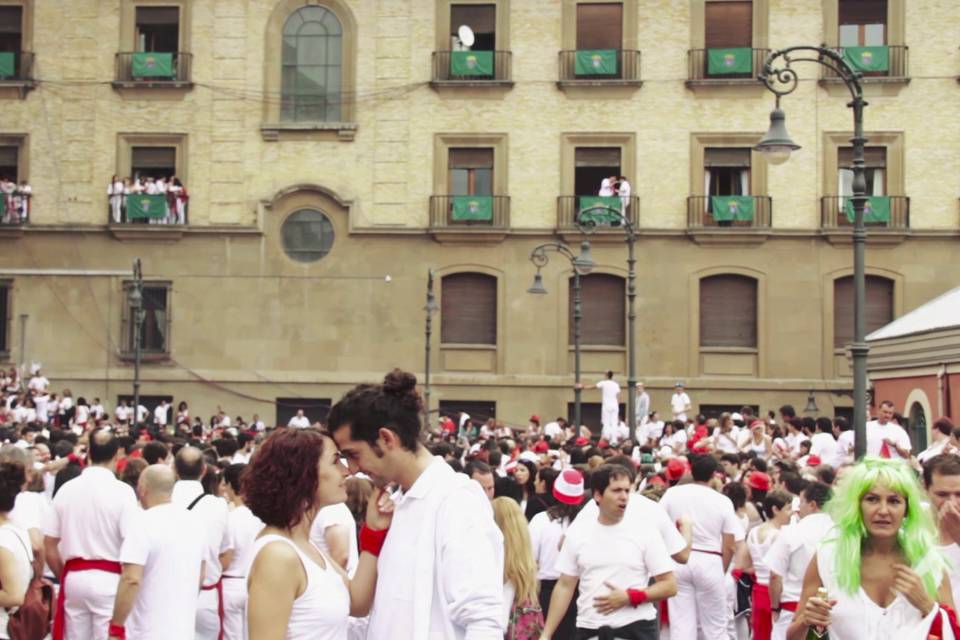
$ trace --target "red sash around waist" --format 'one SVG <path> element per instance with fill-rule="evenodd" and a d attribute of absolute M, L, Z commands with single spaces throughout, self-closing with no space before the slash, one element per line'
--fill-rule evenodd
<path fill-rule="evenodd" d="M 60 584 L 56 607 L 54 623 L 52 631 L 52 640 L 63 640 L 65 632 L 65 601 L 67 577 L 70 573 L 93 570 L 97 570 L 120 575 L 122 570 L 120 562 L 105 560 L 91 560 L 80 558 L 71 558 L 64 565 L 60 577 Z"/>
<path fill-rule="evenodd" d="M 200 588 L 204 591 L 216 590 L 217 594 L 217 610 L 219 621 L 219 627 L 218 640 L 224 640 L 224 618 L 225 616 L 223 594 L 223 575 L 215 584 L 207 586 L 203 586 Z"/>

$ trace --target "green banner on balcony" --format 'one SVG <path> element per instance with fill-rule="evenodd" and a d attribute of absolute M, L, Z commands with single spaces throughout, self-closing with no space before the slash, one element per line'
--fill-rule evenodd
<path fill-rule="evenodd" d="M 739 48 L 707 49 L 708 60 L 707 69 L 709 75 L 748 74 L 752 72 L 752 49 L 748 47 Z"/>
<path fill-rule="evenodd" d="M 869 196 L 864 207 L 864 223 L 888 223 L 890 220 L 890 210 L 891 208 L 890 197 L 886 196 Z M 844 200 L 844 211 L 849 222 L 853 224 L 855 215 L 852 200 L 848 198 Z"/>
<path fill-rule="evenodd" d="M 479 221 L 492 222 L 493 218 L 493 196 L 454 196 L 452 199 L 452 221 Z"/>
<path fill-rule="evenodd" d="M 621 223 L 622 204 L 621 199 L 615 196 L 584 196 L 579 198 L 577 221 L 605 225 L 612 225 Z"/>
<path fill-rule="evenodd" d="M 132 55 L 131 66 L 131 75 L 135 78 L 149 77 L 170 78 L 174 77 L 173 60 L 173 53 L 139 52 Z"/>
<path fill-rule="evenodd" d="M 617 75 L 617 52 L 613 49 L 603 49 L 601 50 L 577 50 L 575 53 L 575 75 L 579 76 L 584 75 Z"/>
<path fill-rule="evenodd" d="M 863 72 L 883 72 L 889 70 L 889 48 L 885 46 L 866 46 L 862 47 L 845 47 L 843 50 L 843 59 L 855 70 Z"/>
<path fill-rule="evenodd" d="M 494 56 L 492 51 L 451 51 L 450 72 L 452 76 L 494 76 Z"/>
<path fill-rule="evenodd" d="M 754 219 L 755 207 L 755 198 L 752 196 L 713 196 L 711 199 L 711 205 L 712 215 L 715 221 L 751 221 Z"/>
<path fill-rule="evenodd" d="M 166 196 L 162 195 L 131 194 L 126 197 L 127 215 L 127 220 L 150 219 L 164 218 L 167 214 L 167 201 Z"/>
<path fill-rule="evenodd" d="M 10 78 L 16 76 L 15 54 L 12 52 L 0 52 L 0 78 Z"/>

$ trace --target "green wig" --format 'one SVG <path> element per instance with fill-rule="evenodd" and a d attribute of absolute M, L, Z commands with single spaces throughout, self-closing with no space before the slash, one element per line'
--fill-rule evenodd
<path fill-rule="evenodd" d="M 925 494 L 915 473 L 905 461 L 866 457 L 845 474 L 825 508 L 835 522 L 835 534 L 829 541 L 835 544 L 835 568 L 837 583 L 841 589 L 851 594 L 859 590 L 861 583 L 861 548 L 867 533 L 861 510 L 861 499 L 877 484 L 904 496 L 906 504 L 906 512 L 897 536 L 897 542 L 910 567 L 919 574 L 929 595 L 937 600 L 939 586 L 948 567 L 946 560 L 938 550 L 938 530 L 929 509 L 924 506 Z"/>

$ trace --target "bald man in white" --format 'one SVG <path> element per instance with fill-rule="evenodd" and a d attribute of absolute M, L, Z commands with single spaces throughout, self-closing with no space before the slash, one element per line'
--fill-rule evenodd
<path fill-rule="evenodd" d="M 120 553 L 120 561 L 123 567 L 110 626 L 110 638 L 123 638 L 122 628 L 126 633 L 126 637 L 147 640 L 192 640 L 195 635 L 195 619 L 199 591 L 202 581 L 205 543 L 198 515 L 170 502 L 176 479 L 170 467 L 158 464 L 147 467 L 139 478 L 137 493 L 144 510 L 134 515 Z"/>

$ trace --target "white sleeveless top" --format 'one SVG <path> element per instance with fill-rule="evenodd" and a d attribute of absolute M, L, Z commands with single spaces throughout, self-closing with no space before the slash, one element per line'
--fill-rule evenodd
<path fill-rule="evenodd" d="M 884 609 L 872 600 L 861 587 L 854 595 L 840 589 L 835 578 L 835 544 L 827 541 L 817 548 L 818 569 L 824 586 L 828 591 L 830 599 L 837 601 L 832 610 L 829 632 L 830 640 L 860 640 L 868 638 L 872 640 L 928 640 L 927 632 L 935 616 L 939 615 L 939 607 L 935 606 L 929 615 L 925 617 L 899 592 L 892 603 Z"/>
<path fill-rule="evenodd" d="M 747 544 L 757 578 L 757 582 L 762 585 L 769 586 L 770 570 L 763 560 L 767 552 L 777 537 L 779 533 L 778 529 L 771 528 L 768 532 L 766 539 L 761 542 L 759 534 L 760 526 L 751 530 L 747 537 Z"/>
<path fill-rule="evenodd" d="M 251 567 L 257 556 L 264 546 L 273 542 L 280 541 L 289 545 L 296 551 L 304 568 L 307 578 L 307 586 L 303 593 L 294 600 L 287 628 L 286 640 L 347 640 L 350 603 L 349 592 L 343 578 L 333 567 L 333 561 L 319 550 L 326 563 L 326 568 L 322 568 L 300 550 L 294 542 L 287 538 L 273 534 L 267 534 L 257 539 L 251 557 Z M 247 613 L 245 604 L 245 617 Z"/>

